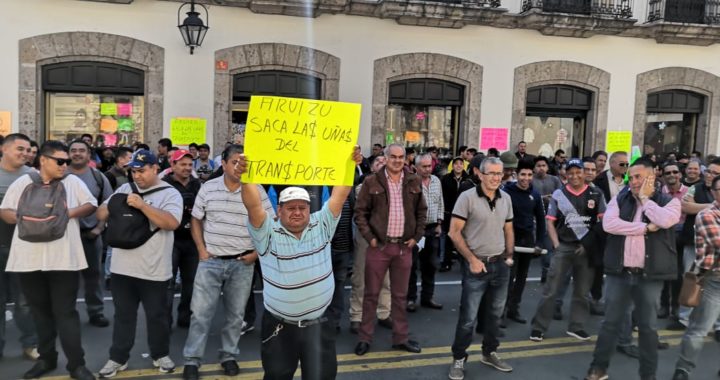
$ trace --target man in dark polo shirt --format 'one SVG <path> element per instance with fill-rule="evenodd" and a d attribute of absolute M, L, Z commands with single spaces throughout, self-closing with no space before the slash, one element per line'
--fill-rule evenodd
<path fill-rule="evenodd" d="M 541 300 L 532 324 L 530 340 L 541 342 L 552 320 L 556 296 L 566 277 L 568 271 L 572 270 L 574 284 L 572 303 L 567 334 L 581 340 L 591 339 L 583 327 L 589 316 L 589 304 L 585 296 L 588 292 L 592 283 L 594 271 L 590 266 L 588 254 L 583 242 L 585 238 L 591 236 L 591 231 L 600 220 L 606 208 L 605 200 L 601 191 L 585 183 L 583 162 L 579 159 L 574 158 L 568 161 L 566 169 L 568 183 L 565 187 L 554 192 L 549 204 L 547 214 L 547 224 L 548 234 L 555 250 Z"/>

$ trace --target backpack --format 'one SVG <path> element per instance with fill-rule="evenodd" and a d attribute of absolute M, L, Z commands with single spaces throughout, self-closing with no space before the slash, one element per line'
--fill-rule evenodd
<path fill-rule="evenodd" d="M 105 231 L 106 243 L 113 248 L 128 249 L 138 248 L 144 244 L 161 229 L 160 228 L 150 229 L 150 221 L 141 211 L 127 204 L 127 198 L 129 194 L 120 193 L 116 193 L 109 199 L 108 204 L 109 217 L 107 221 L 107 227 Z M 152 189 L 141 194 L 134 183 L 129 183 L 133 193 L 143 197 L 152 193 L 173 187 L 167 186 Z"/>
<path fill-rule="evenodd" d="M 44 184 L 39 173 L 32 171 L 29 175 L 33 182 L 25 188 L 19 200 L 16 212 L 18 233 L 18 238 L 25 241 L 36 243 L 53 241 L 62 238 L 65 234 L 69 220 L 66 190 L 61 180 L 53 180 L 48 184 Z"/>

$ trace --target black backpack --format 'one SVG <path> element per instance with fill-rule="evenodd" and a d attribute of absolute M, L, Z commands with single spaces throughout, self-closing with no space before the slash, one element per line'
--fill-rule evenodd
<path fill-rule="evenodd" d="M 108 200 L 108 207 L 109 217 L 107 221 L 107 227 L 105 231 L 106 243 L 113 248 L 130 249 L 138 248 L 147 242 L 161 228 L 150 229 L 150 221 L 141 211 L 127 204 L 127 198 L 129 194 L 120 193 L 116 193 Z M 173 188 L 170 186 L 166 186 L 153 189 L 145 192 L 141 194 L 134 183 L 130 183 L 132 193 L 137 194 L 143 197 L 152 193 L 163 190 Z"/>
<path fill-rule="evenodd" d="M 69 220 L 66 191 L 61 179 L 52 181 L 48 184 L 44 184 L 38 172 L 32 171 L 29 175 L 33 182 L 24 189 L 18 203 L 16 212 L 18 233 L 18 237 L 22 240 L 35 243 L 42 242 L 50 242 L 62 238 L 65 234 Z"/>

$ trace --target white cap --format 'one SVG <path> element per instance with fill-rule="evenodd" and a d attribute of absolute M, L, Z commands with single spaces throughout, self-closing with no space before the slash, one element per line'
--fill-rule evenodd
<path fill-rule="evenodd" d="M 283 203 L 293 200 L 302 200 L 310 202 L 310 198 L 309 194 L 305 189 L 298 187 L 288 187 L 281 191 L 278 202 Z"/>

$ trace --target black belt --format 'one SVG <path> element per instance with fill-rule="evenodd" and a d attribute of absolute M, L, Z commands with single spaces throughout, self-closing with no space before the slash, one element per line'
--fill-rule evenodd
<path fill-rule="evenodd" d="M 484 256 L 478 257 L 479 260 L 484 263 L 491 263 L 499 261 L 502 255 L 500 254 L 492 256 Z"/>
<path fill-rule="evenodd" d="M 244 253 L 233 255 L 227 255 L 219 256 L 211 255 L 210 257 L 214 259 L 227 260 L 235 260 L 241 257 L 251 253 L 254 251 L 252 250 L 247 250 L 243 252 Z"/>
<path fill-rule="evenodd" d="M 645 271 L 644 270 L 643 268 L 633 267 L 623 267 L 623 271 L 624 271 L 631 274 L 641 274 Z"/>
<path fill-rule="evenodd" d="M 386 237 L 385 241 L 388 243 L 393 244 L 402 243 L 402 237 Z"/>
<path fill-rule="evenodd" d="M 322 323 L 326 322 L 328 320 L 327 317 L 320 317 L 315 319 L 309 320 L 304 320 L 296 321 L 288 320 L 284 318 L 280 317 L 273 313 L 270 313 L 274 318 L 285 324 L 300 327 L 298 328 L 303 328 Z"/>

